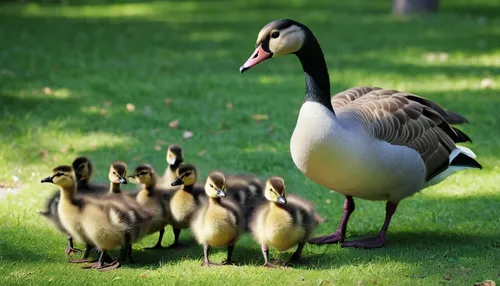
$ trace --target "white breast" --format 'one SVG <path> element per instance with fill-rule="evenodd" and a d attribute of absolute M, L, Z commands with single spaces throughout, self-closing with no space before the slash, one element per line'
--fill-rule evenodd
<path fill-rule="evenodd" d="M 313 102 L 305 102 L 301 108 L 296 127 L 292 136 L 290 145 L 292 158 L 296 166 L 309 178 L 319 184 L 343 194 L 370 200 L 399 200 L 420 190 L 425 178 L 425 167 L 418 153 L 413 149 L 402 146 L 396 146 L 372 138 L 366 131 L 361 123 L 355 117 L 348 114 L 343 114 L 337 117 L 321 104 Z"/>

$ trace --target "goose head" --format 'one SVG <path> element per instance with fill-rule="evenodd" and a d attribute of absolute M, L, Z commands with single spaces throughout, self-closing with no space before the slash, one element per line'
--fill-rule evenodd
<path fill-rule="evenodd" d="M 124 162 L 118 161 L 111 164 L 108 176 L 110 182 L 118 184 L 127 184 L 126 175 L 127 170 L 127 166 Z"/>
<path fill-rule="evenodd" d="M 183 151 L 180 145 L 177 144 L 169 145 L 166 156 L 166 160 L 169 166 L 174 167 L 176 167 L 180 165 L 184 160 L 183 155 Z"/>
<path fill-rule="evenodd" d="M 152 186 L 156 185 L 156 176 L 155 171 L 153 167 L 147 164 L 144 164 L 137 166 L 134 171 L 134 175 L 130 176 L 128 176 L 128 179 L 132 182 L 136 184 L 143 184 L 147 187 L 148 186 Z"/>
<path fill-rule="evenodd" d="M 41 180 L 41 183 L 52 183 L 59 186 L 63 188 L 73 188 L 76 182 L 76 179 L 72 166 L 63 165 L 57 167 L 52 170 L 52 174 L 49 176 Z"/>
<path fill-rule="evenodd" d="M 307 38 L 308 30 L 305 26 L 295 21 L 288 19 L 284 19 L 271 22 L 263 27 L 259 33 L 257 38 L 255 51 L 250 57 L 240 68 L 240 72 L 242 73 L 263 61 L 272 58 L 276 58 L 280 56 L 295 53 L 301 50 Z"/>
<path fill-rule="evenodd" d="M 284 181 L 281 177 L 275 176 L 273 177 L 272 177 L 267 180 L 265 189 L 264 194 L 267 200 L 280 204 L 286 204 L 287 202 L 285 195 L 285 183 Z"/>
<path fill-rule="evenodd" d="M 176 171 L 176 179 L 170 184 L 173 186 L 180 186 L 178 185 L 190 186 L 194 185 L 196 183 L 197 175 L 197 171 L 195 166 L 190 164 L 182 164 Z"/>
<path fill-rule="evenodd" d="M 76 177 L 76 181 L 85 180 L 89 181 L 93 174 L 93 166 L 90 160 L 86 157 L 81 156 L 77 158 L 73 161 L 72 166 L 75 172 Z"/>
<path fill-rule="evenodd" d="M 216 198 L 226 197 L 225 177 L 224 177 L 223 173 L 216 171 L 211 173 L 210 173 L 207 178 L 206 183 L 204 188 L 206 193 L 209 197 Z"/>

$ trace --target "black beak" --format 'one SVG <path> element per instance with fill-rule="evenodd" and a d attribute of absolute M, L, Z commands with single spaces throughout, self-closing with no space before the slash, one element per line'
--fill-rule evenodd
<path fill-rule="evenodd" d="M 218 189 L 217 192 L 217 197 L 221 197 L 222 198 L 226 197 L 226 193 L 221 189 Z"/>
<path fill-rule="evenodd" d="M 286 204 L 287 202 L 286 198 L 282 196 L 278 196 L 277 198 L 277 202 L 281 204 Z"/>
<path fill-rule="evenodd" d="M 121 184 L 127 184 L 128 183 L 126 179 L 127 178 L 122 177 L 118 177 L 120 178 L 118 179 Z"/>
<path fill-rule="evenodd" d="M 242 66 L 241 66 L 239 70 L 241 74 L 248 70 L 250 68 Z"/>
<path fill-rule="evenodd" d="M 50 177 L 47 177 L 41 180 L 41 183 L 53 183 L 53 179 L 52 176 L 48 176 Z"/>
<path fill-rule="evenodd" d="M 183 185 L 184 183 L 182 179 L 178 178 L 176 178 L 171 184 L 171 186 L 176 186 Z"/>

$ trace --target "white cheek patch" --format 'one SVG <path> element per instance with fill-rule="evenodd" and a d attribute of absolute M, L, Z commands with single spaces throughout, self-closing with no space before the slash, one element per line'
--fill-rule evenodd
<path fill-rule="evenodd" d="M 303 30 L 297 26 L 292 26 L 288 28 L 280 31 L 280 36 L 275 39 L 271 38 L 269 44 L 269 48 L 272 53 L 273 51 L 273 58 L 277 57 L 298 51 L 302 46 L 305 38 L 305 34 Z"/>

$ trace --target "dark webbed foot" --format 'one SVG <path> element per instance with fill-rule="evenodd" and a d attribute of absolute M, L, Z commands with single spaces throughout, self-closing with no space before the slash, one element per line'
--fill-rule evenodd
<path fill-rule="evenodd" d="M 216 266 L 220 265 L 219 264 L 210 262 L 210 261 L 205 260 L 205 261 L 202 262 L 201 266 L 211 267 Z"/>
<path fill-rule="evenodd" d="M 344 236 L 340 231 L 336 231 L 336 232 L 323 236 L 318 237 L 310 239 L 308 242 L 312 244 L 333 244 L 340 243 L 344 241 Z"/>
<path fill-rule="evenodd" d="M 102 272 L 111 271 L 120 267 L 121 264 L 117 261 L 115 261 L 111 263 L 103 263 L 101 266 L 94 268 L 97 269 L 97 270 Z"/>
<path fill-rule="evenodd" d="M 277 266 L 271 263 L 267 262 L 263 264 L 263 267 L 270 268 L 277 268 Z"/>
<path fill-rule="evenodd" d="M 235 262 L 231 260 L 226 260 L 222 261 L 221 265 L 235 265 Z"/>
<path fill-rule="evenodd" d="M 69 255 L 73 253 L 80 253 L 83 251 L 80 249 L 71 247 L 67 247 L 65 250 L 65 252 L 68 256 Z"/>

